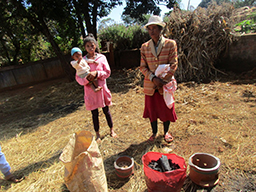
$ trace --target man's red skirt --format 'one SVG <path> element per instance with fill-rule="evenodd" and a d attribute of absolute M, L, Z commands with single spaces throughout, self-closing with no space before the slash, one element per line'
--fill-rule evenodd
<path fill-rule="evenodd" d="M 177 116 L 175 110 L 174 104 L 173 102 L 173 106 L 170 110 L 165 103 L 163 96 L 164 95 L 160 95 L 158 91 L 156 92 L 155 92 L 153 96 L 151 96 L 145 95 L 145 106 L 143 116 L 143 118 L 149 118 L 150 120 L 150 122 L 156 121 L 158 117 L 162 122 L 164 122 L 169 121 L 174 122 L 177 120 Z"/>

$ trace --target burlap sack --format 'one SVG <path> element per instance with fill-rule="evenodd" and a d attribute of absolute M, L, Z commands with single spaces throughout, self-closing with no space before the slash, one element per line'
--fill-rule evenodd
<path fill-rule="evenodd" d="M 73 134 L 73 135 L 69 142 L 65 147 L 59 159 L 64 163 L 65 167 L 64 180 L 67 187 L 71 192 L 82 192 L 86 191 L 91 192 L 108 192 L 107 183 L 102 157 L 98 148 L 97 142 L 95 140 L 92 134 L 88 131 L 80 131 Z"/>

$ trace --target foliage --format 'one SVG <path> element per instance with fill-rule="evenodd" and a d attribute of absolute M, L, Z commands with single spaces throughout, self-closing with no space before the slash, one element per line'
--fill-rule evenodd
<path fill-rule="evenodd" d="M 52 2 L 47 0 L 43 1 L 35 0 L 33 2 L 27 1 L 18 1 L 12 0 L 5 3 L 3 3 L 1 7 L 1 31 L 6 33 L 1 34 L 2 46 L 0 51 L 4 50 L 5 54 L 3 57 L 6 62 L 1 65 L 19 64 L 42 59 L 49 56 L 58 55 L 56 52 L 60 53 L 59 48 L 55 40 L 56 37 L 61 36 L 68 39 L 74 35 L 76 31 L 76 26 L 72 24 L 72 18 L 68 17 L 62 6 L 56 2 Z M 68 41 L 63 41 L 61 42 L 65 43 Z M 14 46 L 8 46 L 12 44 Z M 48 49 L 52 47 L 54 49 Z"/>
<path fill-rule="evenodd" d="M 254 0 L 237 0 L 236 2 L 235 0 L 234 7 L 237 8 L 238 8 L 246 6 L 251 6 L 249 7 L 254 6 L 256 6 L 256 1 Z"/>
<path fill-rule="evenodd" d="M 144 20 L 143 15 L 146 14 L 150 14 L 159 15 L 161 11 L 160 7 L 159 6 L 160 4 L 165 6 L 170 9 L 174 7 L 175 4 L 178 4 L 176 3 L 181 1 L 177 0 L 179 1 L 173 0 L 161 0 L 157 1 L 151 0 L 146 1 L 144 0 L 132 0 L 130 1 L 126 1 L 126 6 L 124 9 L 124 13 L 123 11 L 122 15 L 127 15 L 131 17 L 132 18 L 140 20 L 138 21 L 142 21 Z"/>
<path fill-rule="evenodd" d="M 37 42 L 38 35 L 37 30 L 33 28 L 33 27 L 27 19 L 21 17 L 16 14 L 17 12 L 14 7 L 10 4 L 3 5 L 5 4 L 0 3 L 0 19 L 1 23 L 0 28 L 0 56 L 1 54 L 0 62 L 1 62 L 0 66 L 7 65 L 16 65 L 23 62 L 27 62 L 31 61 L 31 47 L 35 45 Z"/>
<path fill-rule="evenodd" d="M 140 48 L 142 43 L 143 43 L 148 40 L 149 40 L 149 36 L 146 30 L 142 29 L 140 25 L 135 24 L 128 27 L 127 27 L 123 24 L 115 24 L 110 26 L 99 31 L 99 39 L 103 42 L 113 42 L 115 50 L 125 50 L 129 49 Z"/>
<path fill-rule="evenodd" d="M 99 22 L 98 29 L 99 30 L 106 28 L 107 26 L 115 24 L 115 23 L 114 19 L 108 18 L 107 19 L 103 19 Z"/>
<path fill-rule="evenodd" d="M 66 2 L 70 2 L 70 7 L 72 8 L 68 11 L 72 12 L 77 19 L 77 23 L 78 25 L 82 30 L 83 37 L 85 37 L 85 32 L 84 34 L 85 28 L 84 30 L 83 26 L 85 22 L 87 34 L 88 33 L 92 33 L 97 39 L 97 23 L 98 19 L 104 17 L 108 15 L 112 9 L 118 5 L 122 5 L 122 0 L 104 0 L 106 1 L 101 0 L 97 0 L 97 1 L 93 0 L 87 1 L 89 0 L 71 0 L 73 1 L 68 1 Z"/>
<path fill-rule="evenodd" d="M 42 35 L 41 35 L 37 37 L 37 41 L 31 48 L 30 57 L 30 61 L 36 61 L 45 59 L 50 58 L 56 56 L 53 51 L 50 43 L 46 41 Z M 24 65 L 24 60 L 23 63 Z"/>
<path fill-rule="evenodd" d="M 82 38 L 86 37 L 86 33 L 93 33 L 97 38 L 97 20 L 102 17 L 107 16 L 114 7 L 122 4 L 122 0 L 100 0 L 96 1 L 92 0 L 88 1 L 82 0 L 73 0 L 69 1 L 63 0 L 54 1 L 50 0 L 12 0 L 4 2 L 0 1 L 0 56 L 1 65 L 18 64 L 20 60 L 25 63 L 31 61 L 42 59 L 46 57 L 58 56 L 64 66 L 66 62 L 63 58 L 63 55 L 69 53 L 69 50 L 74 46 L 82 46 Z"/>
<path fill-rule="evenodd" d="M 245 33 L 255 33 L 256 31 L 256 12 L 253 12 L 252 15 L 247 16 L 247 19 L 240 22 L 235 25 L 236 26 L 241 28 L 239 29 L 235 29 L 236 32 Z"/>
<path fill-rule="evenodd" d="M 142 26 L 146 24 L 151 15 L 149 14 L 143 14 L 140 19 L 138 18 L 132 18 L 131 16 L 127 15 L 122 15 L 121 17 L 123 21 L 127 26 L 135 24 L 142 25 Z"/>
<path fill-rule="evenodd" d="M 220 5 L 225 2 L 226 3 L 231 3 L 231 0 L 202 0 L 200 4 L 198 5 L 199 7 L 208 8 L 208 7 L 212 2 L 216 2 L 218 6 L 219 5 Z"/>
<path fill-rule="evenodd" d="M 256 4 L 256 0 L 234 0 L 236 1 L 228 0 L 202 0 L 200 4 L 197 6 L 201 7 L 206 8 L 213 2 L 216 2 L 218 6 L 219 5 L 220 5 L 225 2 L 226 3 L 232 3 L 235 8 L 238 8 L 246 6 L 255 6 Z"/>

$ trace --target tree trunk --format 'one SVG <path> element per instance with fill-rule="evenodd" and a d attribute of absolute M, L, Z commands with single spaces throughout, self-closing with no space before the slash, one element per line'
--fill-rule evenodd
<path fill-rule="evenodd" d="M 20 50 L 20 46 L 19 42 L 15 41 L 14 40 L 13 44 L 15 48 L 15 52 L 14 57 L 12 62 L 14 66 L 15 65 L 18 63 L 18 59 L 17 58 L 19 54 Z"/>
<path fill-rule="evenodd" d="M 67 78 L 71 81 L 75 80 L 74 79 L 74 76 L 71 69 L 70 65 L 66 59 L 65 58 L 57 43 L 55 41 L 50 33 L 50 32 L 46 24 L 43 19 L 44 18 L 39 18 L 40 24 L 41 22 L 42 30 L 43 34 L 46 36 L 48 40 L 51 44 L 57 56 L 61 63 L 64 70 L 67 75 Z"/>
<path fill-rule="evenodd" d="M 93 27 L 91 21 L 91 17 L 90 17 L 88 8 L 89 6 L 88 2 L 85 2 L 84 10 L 83 14 L 84 12 L 84 18 L 86 25 L 87 33 L 92 33 L 93 35 Z"/>
<path fill-rule="evenodd" d="M 86 35 L 85 33 L 85 29 L 83 23 L 83 21 L 81 15 L 81 10 L 76 0 L 72 1 L 74 2 L 74 6 L 75 6 L 76 13 L 78 20 L 78 22 L 80 26 L 81 32 L 84 39 Z"/>
<path fill-rule="evenodd" d="M 77 15 L 79 24 L 80 26 L 81 32 L 84 39 L 86 37 L 85 30 L 83 23 L 83 21 L 81 17 L 81 15 Z"/>
<path fill-rule="evenodd" d="M 98 4 L 98 0 L 95 0 L 94 2 L 93 11 L 92 15 L 93 15 L 92 21 L 93 27 L 93 34 L 96 40 L 97 40 L 97 12 Z"/>

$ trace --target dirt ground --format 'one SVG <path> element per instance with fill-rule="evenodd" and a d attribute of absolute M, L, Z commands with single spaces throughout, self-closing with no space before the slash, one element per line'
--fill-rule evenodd
<path fill-rule="evenodd" d="M 204 188 L 208 191 L 256 191 L 256 152 L 255 148 L 256 138 L 256 79 L 243 73 L 243 76 L 232 75 L 221 77 L 208 83 L 200 83 L 192 82 L 178 83 L 178 88 L 175 93 L 175 107 L 178 118 L 177 122 L 171 123 L 170 130 L 175 140 L 168 146 L 163 139 L 163 129 L 160 120 L 158 127 L 158 136 L 155 142 L 150 144 L 146 141 L 151 135 L 149 120 L 142 118 L 144 103 L 144 95 L 140 75 L 137 70 L 122 71 L 114 71 L 107 81 L 113 97 L 113 104 L 110 108 L 112 115 L 115 129 L 118 135 L 116 139 L 109 136 L 109 130 L 103 114 L 100 109 L 100 131 L 102 138 L 99 148 L 103 158 L 109 191 L 147 191 L 141 158 L 147 151 L 156 151 L 164 153 L 174 153 L 184 158 L 187 165 L 187 172 L 189 176 L 189 169 L 188 160 L 191 155 L 197 152 L 209 153 L 219 158 L 221 162 L 220 175 L 218 184 L 212 188 Z M 80 130 L 89 130 L 94 134 L 90 112 L 85 110 L 83 103 L 83 88 L 75 82 L 67 82 L 64 78 L 17 89 L 2 91 L 0 97 L 0 145 L 15 174 L 27 176 L 25 180 L 18 184 L 12 184 L 0 179 L 0 191 L 68 191 L 64 184 L 64 166 L 59 160 L 59 156 L 73 133 Z M 122 181 L 117 178 L 114 171 L 113 162 L 122 153 L 133 157 L 135 161 L 135 168 L 134 175 L 127 180 Z M 188 177 L 181 191 L 195 191 L 202 188 L 192 183 Z"/>

